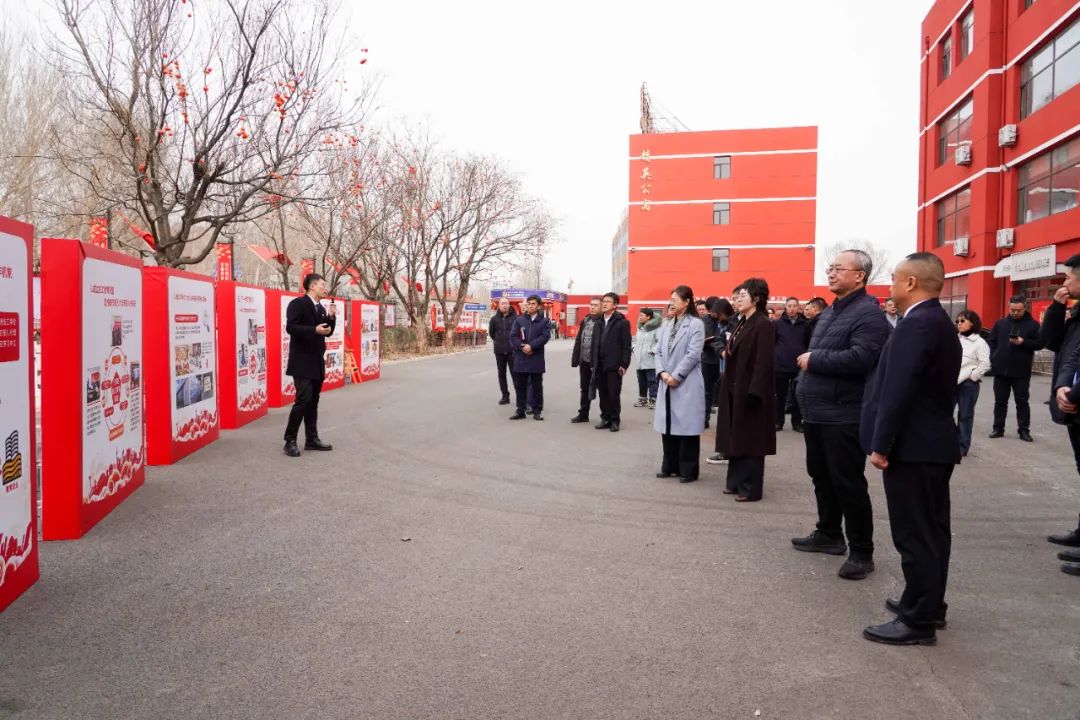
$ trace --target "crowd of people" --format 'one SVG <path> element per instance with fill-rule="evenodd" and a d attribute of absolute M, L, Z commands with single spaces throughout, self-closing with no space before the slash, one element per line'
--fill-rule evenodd
<path fill-rule="evenodd" d="M 837 575 L 859 581 L 875 570 L 873 512 L 865 471 L 867 459 L 883 473 L 892 540 L 900 555 L 905 582 L 903 595 L 884 604 L 896 619 L 864 630 L 866 639 L 891 644 L 935 644 L 937 630 L 947 627 L 945 595 L 951 545 L 949 485 L 954 467 L 971 451 L 975 408 L 984 376 L 994 379 L 994 419 L 990 439 L 1004 438 L 1010 395 L 1015 403 L 1018 438 L 1031 443 L 1029 393 L 1035 351 L 1044 347 L 1056 352 L 1051 410 L 1054 421 L 1066 426 L 1080 473 L 1080 304 L 1068 304 L 1080 298 L 1080 254 L 1065 263 L 1070 272 L 1041 325 L 1033 319 L 1023 296 L 1010 299 L 1008 315 L 985 330 L 977 313 L 966 309 L 951 319 L 939 301 L 945 269 L 935 254 L 917 253 L 907 256 L 893 272 L 891 297 L 881 304 L 866 292 L 873 262 L 865 252 L 852 250 L 841 253 L 826 270 L 832 300 L 788 298 L 782 310 L 770 309 L 768 281 L 752 277 L 732 290 L 730 300 L 714 296 L 698 300 L 689 286 L 674 287 L 667 308 L 640 310 L 634 335 L 614 292 L 593 300 L 578 326 L 570 365 L 579 369 L 580 404 L 572 423 L 588 423 L 592 401 L 599 396 L 601 430 L 620 431 L 622 378 L 634 363 L 638 386 L 637 406 L 654 410 L 653 427 L 661 437 L 660 477 L 691 483 L 700 477 L 701 435 L 715 420 L 715 444 L 705 463 L 728 466 L 724 493 L 743 503 L 764 498 L 765 458 L 776 453 L 776 439 L 790 415 L 791 429 L 803 435 L 817 513 L 815 529 L 791 541 L 795 550 L 845 556 Z M 551 336 L 539 296 L 528 298 L 522 317 L 503 299 L 488 328 L 494 343 L 503 404 L 509 403 L 506 369 L 513 374 L 517 408 L 511 419 L 543 419 L 544 346 Z M 1072 548 L 1059 553 L 1064 573 L 1080 576 L 1080 521 L 1077 529 L 1047 540 Z"/>

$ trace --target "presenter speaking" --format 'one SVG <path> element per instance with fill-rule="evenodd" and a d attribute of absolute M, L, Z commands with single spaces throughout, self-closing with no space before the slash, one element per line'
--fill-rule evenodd
<path fill-rule="evenodd" d="M 325 338 L 333 333 L 336 325 L 336 308 L 333 301 L 326 310 L 320 302 L 327 294 L 327 282 L 319 274 L 309 274 L 302 280 L 306 295 L 290 301 L 286 311 L 286 331 L 291 336 L 286 374 L 292 377 L 296 390 L 295 400 L 289 416 L 284 438 L 284 452 L 291 457 L 299 457 L 301 453 L 297 445 L 297 437 L 301 420 L 304 424 L 306 439 L 304 450 L 330 451 L 332 446 L 321 441 L 318 435 L 317 425 L 318 405 L 325 373 L 324 355 L 326 347 Z"/>

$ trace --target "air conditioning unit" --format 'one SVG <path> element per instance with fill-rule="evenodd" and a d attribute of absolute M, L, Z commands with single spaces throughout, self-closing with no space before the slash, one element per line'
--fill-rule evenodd
<path fill-rule="evenodd" d="M 1000 249 L 1010 249 L 1014 247 L 1014 228 L 1004 228 L 998 230 L 996 234 L 996 247 Z"/>
<path fill-rule="evenodd" d="M 1016 124 L 1008 124 L 999 129 L 998 141 L 999 147 L 1014 147 L 1018 141 L 1018 128 Z"/>
<path fill-rule="evenodd" d="M 970 166 L 972 162 L 972 153 L 971 146 L 968 142 L 957 146 L 955 150 L 955 164 L 962 166 Z"/>
<path fill-rule="evenodd" d="M 966 257 L 969 255 L 969 242 L 968 238 L 958 238 L 953 241 L 953 253 L 955 256 Z"/>

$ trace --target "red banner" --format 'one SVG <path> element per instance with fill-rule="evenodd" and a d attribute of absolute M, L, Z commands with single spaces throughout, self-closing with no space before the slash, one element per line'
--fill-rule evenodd
<path fill-rule="evenodd" d="M 218 281 L 229 281 L 233 280 L 233 248 L 231 243 L 216 243 L 216 250 L 217 256 L 216 266 L 217 270 L 215 276 Z"/>
<path fill-rule="evenodd" d="M 110 229 L 109 227 L 110 219 L 108 215 L 94 216 L 90 218 L 89 229 L 89 243 L 95 246 L 108 249 L 110 242 Z"/>
<path fill-rule="evenodd" d="M 306 277 L 315 272 L 315 262 L 314 258 L 302 258 L 300 265 L 300 286 L 303 287 L 303 282 Z"/>

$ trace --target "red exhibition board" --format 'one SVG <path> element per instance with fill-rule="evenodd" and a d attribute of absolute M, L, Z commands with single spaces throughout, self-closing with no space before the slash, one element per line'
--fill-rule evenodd
<path fill-rule="evenodd" d="M 342 388 L 345 384 L 345 340 L 348 318 L 348 301 L 341 298 L 325 298 L 320 302 L 325 308 L 329 308 L 331 302 L 335 303 L 337 315 L 334 332 L 326 338 L 326 351 L 324 356 L 325 368 L 325 374 L 322 391 L 327 391 Z"/>
<path fill-rule="evenodd" d="M 216 288 L 218 353 L 218 385 L 222 428 L 229 429 L 238 428 L 268 413 L 267 384 L 268 371 L 267 342 L 267 294 L 262 288 L 230 281 L 218 281 Z"/>
<path fill-rule="evenodd" d="M 285 372 L 287 365 L 289 346 L 289 337 L 285 329 L 287 304 L 301 294 L 275 290 L 266 290 L 267 339 L 266 337 L 268 375 L 267 379 L 269 406 L 280 407 L 291 404 L 295 398 L 295 387 L 293 381 Z"/>
<path fill-rule="evenodd" d="M 352 305 L 352 343 L 357 354 L 356 361 L 360 371 L 362 382 L 379 379 L 381 371 L 381 358 L 380 319 L 381 303 L 367 300 L 353 300 Z"/>
<path fill-rule="evenodd" d="M 0 216 L 0 424 L 0 436 L 3 440 L 3 455 L 0 470 L 0 612 L 39 579 L 36 515 L 34 383 L 31 270 L 33 234 L 32 226 Z"/>
<path fill-rule="evenodd" d="M 41 241 L 41 325 L 57 329 L 42 334 L 42 529 L 44 539 L 77 539 L 85 534 L 145 481 L 143 377 L 143 305 L 142 264 L 139 259 L 75 240 L 46 238 Z"/>
<path fill-rule="evenodd" d="M 215 290 L 211 279 L 202 275 L 163 267 L 149 267 L 144 270 L 145 381 L 146 385 L 147 457 L 150 465 L 171 464 L 216 440 L 220 435 L 215 330 Z"/>

